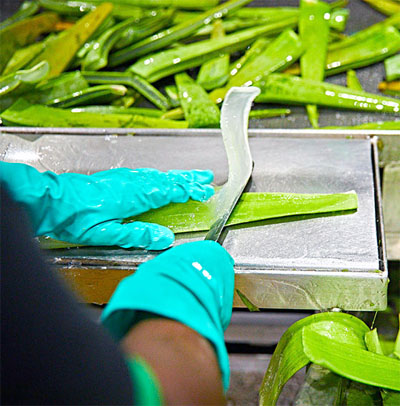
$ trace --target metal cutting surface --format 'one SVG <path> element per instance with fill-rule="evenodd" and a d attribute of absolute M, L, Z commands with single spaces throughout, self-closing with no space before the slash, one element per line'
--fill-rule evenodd
<path fill-rule="evenodd" d="M 357 191 L 360 206 L 355 214 L 290 217 L 228 228 L 223 243 L 235 260 L 236 283 L 256 305 L 263 307 L 325 309 L 335 307 L 351 310 L 373 310 L 385 307 L 387 276 L 379 250 L 379 236 L 374 175 L 377 169 L 373 157 L 371 139 L 315 139 L 271 137 L 251 137 L 250 146 L 255 166 L 249 192 L 334 193 Z M 33 142 L 5 132 L 0 138 L 0 158 L 12 162 L 25 162 L 43 171 L 91 173 L 115 167 L 153 167 L 161 170 L 178 169 L 213 169 L 217 185 L 227 181 L 228 169 L 222 139 L 217 136 L 204 134 L 200 136 L 182 135 L 90 136 L 58 135 L 42 136 Z M 134 269 L 142 262 L 154 256 L 154 252 L 113 248 L 81 247 L 81 248 L 48 251 L 51 260 L 62 267 L 86 266 L 90 267 Z M 179 236 L 176 243 L 203 238 L 203 233 Z"/>

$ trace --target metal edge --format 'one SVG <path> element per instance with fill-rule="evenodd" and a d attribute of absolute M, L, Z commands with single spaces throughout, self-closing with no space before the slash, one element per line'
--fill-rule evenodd
<path fill-rule="evenodd" d="M 41 136 L 42 135 L 105 135 L 153 135 L 168 136 L 172 135 L 181 136 L 193 136 L 198 135 L 221 136 L 221 129 L 176 129 L 154 128 L 63 128 L 41 127 L 5 127 L 0 127 L 0 134 L 33 135 Z M 317 138 L 322 136 L 330 138 L 366 138 L 376 136 L 391 136 L 396 135 L 400 136 L 400 130 L 356 130 L 346 129 L 342 130 L 330 129 L 278 129 L 248 129 L 249 137 L 260 136 L 268 137 L 273 136 L 291 136 L 309 138 Z"/>

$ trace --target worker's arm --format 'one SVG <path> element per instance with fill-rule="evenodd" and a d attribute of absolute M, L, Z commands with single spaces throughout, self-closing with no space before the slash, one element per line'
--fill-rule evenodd
<path fill-rule="evenodd" d="M 138 169 L 118 168 L 87 175 L 74 173 L 66 173 L 58 175 L 49 171 L 41 173 L 31 166 L 17 163 L 0 162 L 0 181 L 4 183 L 15 200 L 25 207 L 29 214 L 35 235 L 39 236 L 44 235 L 60 240 L 78 244 L 103 246 L 117 245 L 125 248 L 136 247 L 158 250 L 168 248 L 174 242 L 174 234 L 167 228 L 159 225 L 136 221 L 124 224 L 125 219 L 168 204 L 172 202 L 185 202 L 190 199 L 204 201 L 213 196 L 214 190 L 210 183 L 213 179 L 213 172 L 196 170 L 186 171 L 174 170 L 162 172 L 155 169 L 143 168 Z"/>

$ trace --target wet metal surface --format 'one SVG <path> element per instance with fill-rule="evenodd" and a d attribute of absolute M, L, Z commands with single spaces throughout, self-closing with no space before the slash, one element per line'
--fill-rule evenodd
<path fill-rule="evenodd" d="M 295 217 L 230 228 L 226 233 L 223 245 L 236 260 L 236 286 L 260 307 L 319 309 L 335 307 L 351 310 L 372 310 L 385 307 L 387 276 L 382 255 L 379 250 L 381 243 L 379 235 L 374 176 L 378 167 L 372 158 L 372 144 L 370 139 L 310 139 L 271 137 L 251 137 L 250 146 L 255 166 L 249 192 L 337 193 L 356 190 L 359 200 L 358 212 L 341 216 Z M 226 182 L 228 171 L 222 139 L 217 136 L 203 134 L 199 136 L 140 135 L 120 137 L 116 136 L 42 136 L 33 142 L 5 132 L 0 138 L 0 158 L 12 162 L 25 162 L 43 171 L 90 173 L 116 167 L 154 167 L 161 170 L 175 169 L 213 169 L 217 185 Z M 155 253 L 132 250 L 93 247 L 48 252 L 52 261 L 63 267 L 85 266 L 98 268 L 107 267 L 133 269 L 140 263 L 151 258 Z M 177 243 L 205 237 L 202 233 L 190 237 L 186 235 L 179 238 Z M 237 298 L 234 304 L 241 305 Z"/>

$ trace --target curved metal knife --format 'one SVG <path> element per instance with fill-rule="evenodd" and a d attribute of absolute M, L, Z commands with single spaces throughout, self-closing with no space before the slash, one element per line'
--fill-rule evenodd
<path fill-rule="evenodd" d="M 221 128 L 225 149 L 227 154 L 229 171 L 228 180 L 214 198 L 215 216 L 216 220 L 211 227 L 205 238 L 207 240 L 211 240 L 218 241 L 222 231 L 228 219 L 245 188 L 251 176 L 253 168 L 253 163 L 248 142 L 248 135 L 247 131 L 249 114 L 253 100 L 260 93 L 260 89 L 256 87 L 232 87 L 226 95 L 221 111 Z"/>

